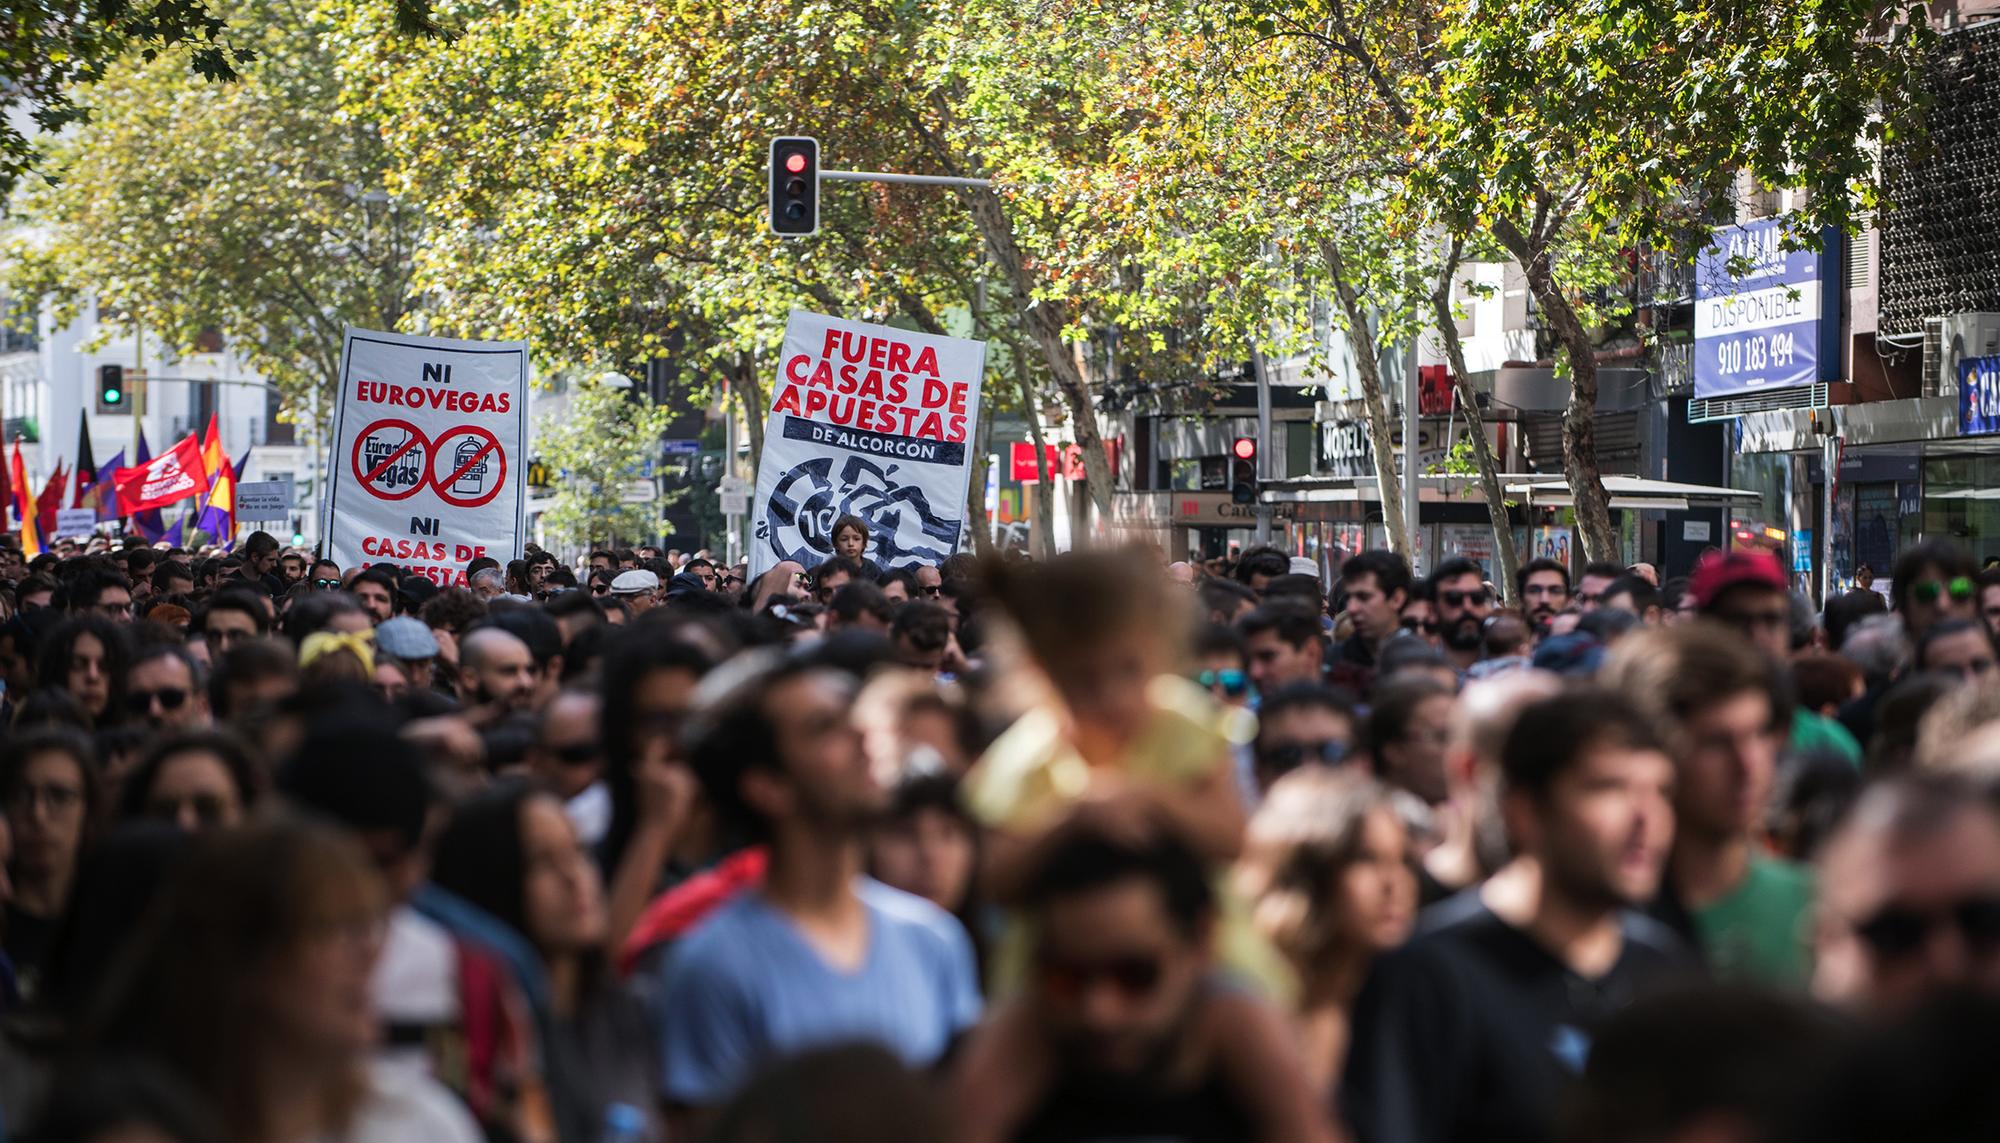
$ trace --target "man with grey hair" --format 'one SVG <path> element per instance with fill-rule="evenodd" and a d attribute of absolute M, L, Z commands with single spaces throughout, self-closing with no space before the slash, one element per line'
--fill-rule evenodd
<path fill-rule="evenodd" d="M 471 590 L 482 602 L 489 602 L 505 593 L 505 576 L 498 568 L 486 568 L 473 575 L 469 581 Z"/>

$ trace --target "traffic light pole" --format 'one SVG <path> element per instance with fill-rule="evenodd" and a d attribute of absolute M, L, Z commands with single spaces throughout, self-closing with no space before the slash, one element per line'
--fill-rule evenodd
<path fill-rule="evenodd" d="M 918 175 L 878 172 L 821 170 L 818 175 L 821 181 L 871 182 L 901 184 L 977 188 L 989 188 L 992 184 L 991 180 L 986 179 L 946 176 Z"/>

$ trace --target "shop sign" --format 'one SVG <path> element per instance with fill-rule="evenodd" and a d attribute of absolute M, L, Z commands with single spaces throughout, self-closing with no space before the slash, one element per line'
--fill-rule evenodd
<path fill-rule="evenodd" d="M 1812 384 L 1819 379 L 1820 345 L 1825 301 L 1838 299 L 1838 291 L 1823 284 L 1834 240 L 1829 238 L 1827 251 L 1784 249 L 1785 231 L 1777 219 L 1717 228 L 1712 245 L 1697 256 L 1695 291 L 1694 396 L 1712 398 Z"/>
<path fill-rule="evenodd" d="M 1326 475 L 1348 478 L 1369 478 L 1375 476 L 1368 425 L 1365 420 L 1321 421 L 1321 470 Z M 1428 470 L 1445 462 L 1454 448 L 1471 441 L 1471 435 L 1463 419 L 1439 417 L 1419 420 L 1418 461 L 1420 468 Z M 1499 422 L 1487 423 L 1488 440 L 1497 457 L 1504 453 Z M 1399 423 L 1390 433 L 1395 453 L 1402 453 L 1403 431 Z"/>
<path fill-rule="evenodd" d="M 1294 518 L 1296 510 L 1293 504 L 1286 502 L 1242 504 L 1234 503 L 1229 494 L 1178 493 L 1173 496 L 1173 523 L 1178 526 L 1223 527 L 1245 528 L 1254 526 L 1261 517 L 1275 520 L 1289 520 Z"/>
<path fill-rule="evenodd" d="M 2000 355 L 1962 359 L 1958 364 L 1959 414 L 1960 435 L 1985 435 L 2000 433 Z"/>

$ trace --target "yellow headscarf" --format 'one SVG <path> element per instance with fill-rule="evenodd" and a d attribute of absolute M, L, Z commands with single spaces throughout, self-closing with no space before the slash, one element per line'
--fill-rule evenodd
<path fill-rule="evenodd" d="M 343 650 L 351 653 L 358 659 L 367 673 L 372 674 L 374 669 L 374 631 L 370 630 L 354 633 L 324 631 L 314 632 L 304 639 L 299 651 L 299 665 L 302 670 L 327 654 Z"/>

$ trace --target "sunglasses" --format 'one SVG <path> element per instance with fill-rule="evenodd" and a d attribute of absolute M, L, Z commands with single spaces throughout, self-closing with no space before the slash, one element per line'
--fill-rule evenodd
<path fill-rule="evenodd" d="M 595 763 L 602 757 L 602 748 L 600 743 L 593 741 L 552 748 L 550 752 L 563 766 L 580 766 Z"/>
<path fill-rule="evenodd" d="M 941 585 L 921 586 L 920 591 L 928 597 L 937 598 L 941 596 Z"/>
<path fill-rule="evenodd" d="M 601 596 L 609 594 L 610 588 L 606 585 L 602 583 L 592 584 L 590 591 L 594 595 Z"/>
<path fill-rule="evenodd" d="M 1910 957 L 1921 950 L 1941 925 L 1954 925 L 1971 951 L 1978 957 L 2000 952 L 2000 896 L 1966 897 L 1931 911 L 1891 904 L 1854 927 L 1855 931 L 1877 956 L 1891 960 Z"/>
<path fill-rule="evenodd" d="M 721 578 L 720 582 L 721 586 L 726 587 L 740 586 L 745 582 L 743 577 L 733 575 L 729 575 Z"/>
<path fill-rule="evenodd" d="M 1287 773 L 1309 762 L 1335 766 L 1346 758 L 1350 748 L 1347 743 L 1335 739 L 1313 743 L 1287 743 L 1259 751 L 1258 760 L 1262 768 L 1275 774 Z"/>
<path fill-rule="evenodd" d="M 1060 1001 L 1075 1002 L 1100 983 L 1109 985 L 1130 1000 L 1142 1000 L 1152 995 L 1158 988 L 1164 975 L 1164 967 L 1159 958 L 1133 954 L 1094 961 L 1074 961 L 1044 956 L 1038 963 L 1037 972 L 1040 988 L 1046 996 Z"/>
<path fill-rule="evenodd" d="M 1438 596 L 1439 602 L 1452 607 L 1460 607 L 1468 605 L 1483 606 L 1490 602 L 1490 593 L 1483 588 L 1471 591 L 1439 591 Z"/>
<path fill-rule="evenodd" d="M 1242 697 L 1250 688 L 1250 679 L 1245 671 L 1229 669 L 1218 671 L 1201 671 L 1196 680 L 1202 687 L 1213 690 L 1219 686 L 1225 695 L 1232 698 Z"/>
<path fill-rule="evenodd" d="M 129 712 L 136 715 L 144 715 L 150 712 L 153 702 L 157 700 L 162 710 L 168 712 L 177 711 L 187 702 L 191 692 L 180 688 L 164 688 L 154 691 L 130 691 L 125 697 L 125 704 Z"/>
<path fill-rule="evenodd" d="M 1400 620 L 1400 627 L 1405 630 L 1414 631 L 1420 631 L 1426 634 L 1435 634 L 1439 628 L 1435 622 L 1414 617 L 1410 617 Z"/>
<path fill-rule="evenodd" d="M 329 579 L 321 578 L 312 581 L 312 585 L 315 589 L 322 590 L 334 590 L 338 589 L 342 586 L 340 579 Z"/>
<path fill-rule="evenodd" d="M 1936 603 L 1942 595 L 1948 593 L 1953 601 L 1964 602 L 1973 598 L 1975 591 L 1973 581 L 1967 577 L 1962 576 L 1951 579 L 1947 584 L 1936 581 L 1924 581 L 1914 584 L 1911 589 L 1911 596 L 1916 602 L 1927 605 Z"/>

